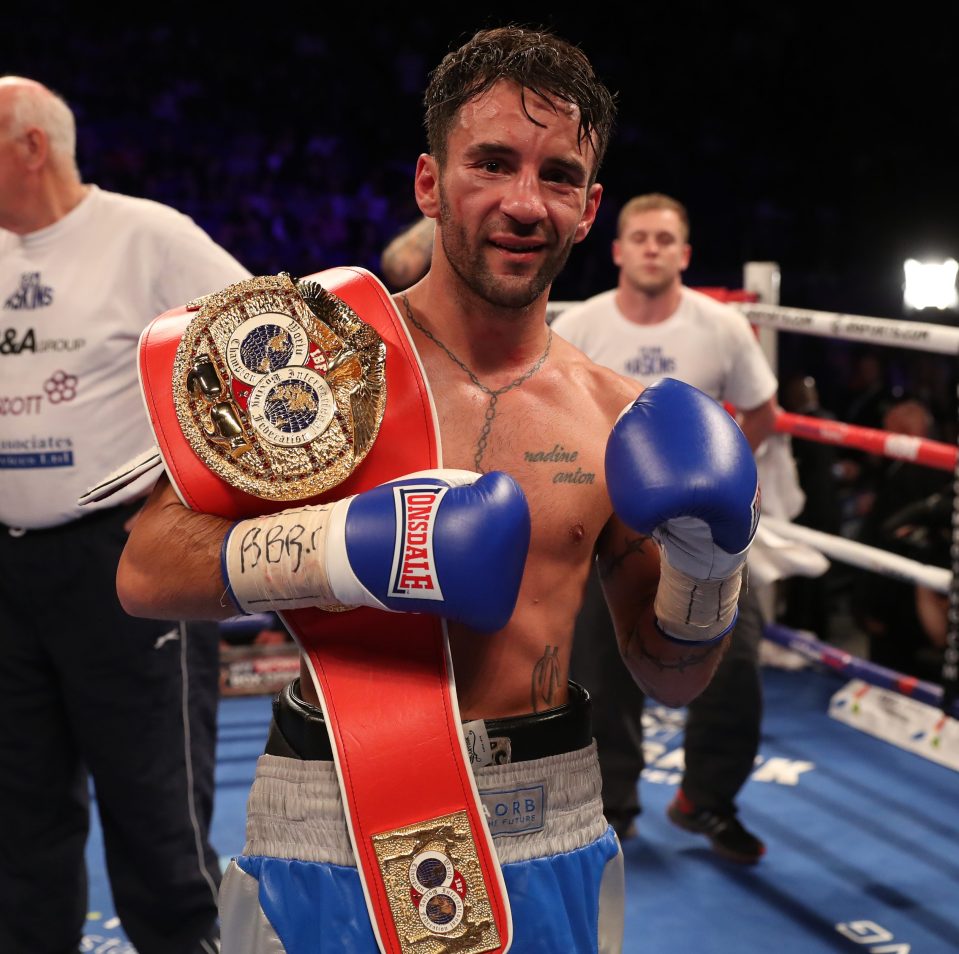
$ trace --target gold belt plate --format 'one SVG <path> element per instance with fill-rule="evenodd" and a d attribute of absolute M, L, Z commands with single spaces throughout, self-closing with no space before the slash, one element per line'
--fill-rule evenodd
<path fill-rule="evenodd" d="M 459 811 L 371 836 L 403 954 L 481 954 L 499 948 L 500 939 L 483 879 L 467 813 Z"/>
<path fill-rule="evenodd" d="M 198 311 L 182 336 L 174 362 L 174 400 L 178 421 L 192 449 L 208 468 L 229 484 L 249 494 L 269 500 L 292 501 L 312 498 L 343 482 L 366 456 L 378 433 L 386 405 L 385 344 L 375 329 L 361 319 L 345 302 L 312 281 L 294 281 L 287 273 L 250 278 L 190 304 Z"/>

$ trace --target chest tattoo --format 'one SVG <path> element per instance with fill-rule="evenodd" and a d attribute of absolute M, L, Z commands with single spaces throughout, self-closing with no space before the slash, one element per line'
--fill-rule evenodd
<path fill-rule="evenodd" d="M 552 468 L 552 484 L 594 484 L 596 476 L 595 472 L 584 470 L 579 465 L 574 468 L 569 467 L 579 459 L 579 451 L 575 449 L 568 449 L 563 445 L 555 443 L 551 449 L 529 449 L 524 452 L 524 461 L 529 464 L 560 465 Z"/>

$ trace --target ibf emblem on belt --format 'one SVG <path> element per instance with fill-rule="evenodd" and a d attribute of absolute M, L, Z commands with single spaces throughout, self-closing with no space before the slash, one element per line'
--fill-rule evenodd
<path fill-rule="evenodd" d="M 498 948 L 500 941 L 480 869 L 467 814 L 459 812 L 371 836 L 373 845 L 390 901 L 394 920 L 403 954 L 480 954 Z"/>
<path fill-rule="evenodd" d="M 386 403 L 385 346 L 380 336 L 347 305 L 313 281 L 296 282 L 285 274 L 248 279 L 189 305 L 198 311 L 180 341 L 174 365 L 174 399 L 179 423 L 192 448 L 209 469 L 236 488 L 264 499 L 290 501 L 313 497 L 344 481 L 365 457 L 378 433 Z"/>

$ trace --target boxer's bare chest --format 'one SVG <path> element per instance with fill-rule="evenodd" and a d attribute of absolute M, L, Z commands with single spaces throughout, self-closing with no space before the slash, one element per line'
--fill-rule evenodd
<path fill-rule="evenodd" d="M 603 467 L 606 441 L 611 423 L 602 409 L 588 404 L 564 385 L 558 374 L 545 373 L 540 381 L 531 381 L 494 399 L 471 384 L 446 379 L 436 400 L 441 433 L 443 466 L 483 472 L 500 470 L 510 474 L 522 486 L 530 505 L 533 530 L 532 553 L 544 548 L 556 558 L 568 551 L 576 560 L 581 550 L 589 551 L 610 513 Z"/>
<path fill-rule="evenodd" d="M 442 366 L 430 377 L 440 426 L 443 466 L 485 472 L 498 469 L 511 475 L 522 486 L 530 506 L 532 539 L 517 606 L 508 627 L 494 637 L 450 629 L 461 711 L 486 717 L 549 708 L 565 701 L 573 627 L 596 540 L 611 511 L 604 478 L 605 443 L 612 423 L 609 412 L 571 385 L 560 368 L 548 369 L 494 400 L 463 375 L 459 379 Z"/>
<path fill-rule="evenodd" d="M 502 344 L 499 353 L 487 353 L 486 367 L 464 363 L 467 348 L 454 354 L 438 335 L 413 320 L 413 336 L 434 400 L 441 438 L 442 466 L 480 472 L 499 470 L 510 474 L 522 487 L 530 507 L 531 540 L 517 602 L 508 624 L 496 634 L 478 633 L 451 622 L 448 627 L 459 705 L 463 718 L 502 717 L 553 708 L 566 702 L 574 626 L 598 538 L 610 519 L 611 507 L 606 488 L 604 459 L 607 438 L 617 415 L 639 390 L 633 383 L 595 365 L 562 339 L 552 335 L 544 353 L 519 355 L 510 353 L 511 341 L 500 326 L 487 326 L 487 333 Z M 517 328 L 517 341 L 530 329 Z"/>

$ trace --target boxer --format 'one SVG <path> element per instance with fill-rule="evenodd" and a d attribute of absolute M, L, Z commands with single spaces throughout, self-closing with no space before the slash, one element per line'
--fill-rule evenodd
<path fill-rule="evenodd" d="M 618 951 L 622 933 L 622 864 L 618 840 L 603 818 L 585 694 L 567 680 L 574 619 L 594 554 L 608 562 L 607 592 L 625 662 L 645 690 L 670 705 L 684 705 L 707 685 L 734 619 L 739 578 L 757 518 L 757 479 L 748 445 L 735 423 L 709 398 L 679 382 L 663 382 L 637 396 L 637 384 L 599 367 L 549 331 L 544 320 L 549 288 L 571 249 L 592 227 L 602 190 L 595 178 L 612 122 L 612 100 L 581 51 L 549 34 L 506 28 L 480 32 L 434 71 L 426 98 L 430 153 L 417 161 L 415 192 L 421 211 L 437 222 L 431 270 L 395 304 L 405 320 L 433 396 L 442 448 L 441 471 L 408 476 L 306 513 L 282 512 L 237 523 L 186 509 L 162 479 L 132 533 L 118 577 L 119 595 L 131 613 L 225 618 L 245 608 L 358 605 L 440 616 L 448 631 L 463 731 L 512 908 L 514 952 Z M 246 849 L 230 866 L 221 895 L 224 951 L 377 951 L 348 838 L 318 697 L 305 669 L 304 678 L 281 694 L 250 800 Z M 432 530 L 434 598 L 419 598 L 415 572 L 397 589 L 397 494 L 404 488 L 446 487 Z M 461 898 L 457 872 L 424 846 L 409 869 L 410 905 L 429 912 L 437 931 L 452 924 L 443 947 L 432 937 L 409 950 L 488 951 L 457 928 Z M 258 560 L 258 542 L 295 518 L 317 544 L 275 566 Z M 402 672 L 401 615 L 389 662 Z"/>

